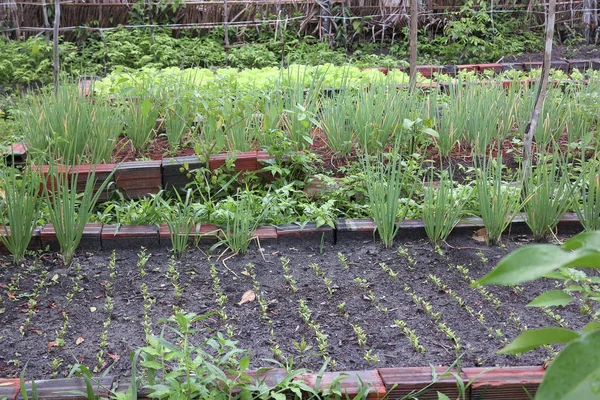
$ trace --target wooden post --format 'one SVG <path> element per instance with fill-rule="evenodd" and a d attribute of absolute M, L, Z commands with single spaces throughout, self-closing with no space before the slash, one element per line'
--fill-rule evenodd
<path fill-rule="evenodd" d="M 533 149 L 532 150 L 534 134 L 536 130 L 547 92 L 549 73 L 551 62 L 553 39 L 555 22 L 556 0 L 549 0 L 549 3 L 546 15 L 545 50 L 542 68 L 541 80 L 538 89 L 535 103 L 530 120 L 525 130 L 523 154 L 523 183 L 531 172 L 532 167 Z"/>
<path fill-rule="evenodd" d="M 60 66 L 59 61 L 59 38 L 60 16 L 60 0 L 54 0 L 55 11 L 55 15 L 53 31 L 53 68 L 54 72 L 53 77 L 54 89 L 55 95 L 58 91 L 59 79 Z"/>
<path fill-rule="evenodd" d="M 409 74 L 410 90 L 412 91 L 416 86 L 417 60 L 417 45 L 418 23 L 418 0 L 410 0 L 410 55 Z"/>
<path fill-rule="evenodd" d="M 229 37 L 228 26 L 229 28 L 228 19 L 228 5 L 227 0 L 224 0 L 224 27 L 225 31 L 224 33 L 225 47 L 224 45 L 225 51 L 225 62 L 226 66 L 229 66 L 229 54 L 230 46 Z"/>
<path fill-rule="evenodd" d="M 46 0 L 42 0 L 42 6 L 43 24 L 44 28 L 49 29 L 50 25 L 48 17 L 47 6 L 47 2 Z M 49 41 L 50 34 L 49 30 L 46 30 L 45 33 L 46 40 Z"/>

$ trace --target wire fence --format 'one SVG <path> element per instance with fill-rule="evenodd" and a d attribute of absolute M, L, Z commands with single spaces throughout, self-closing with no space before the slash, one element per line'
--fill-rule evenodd
<path fill-rule="evenodd" d="M 410 16 L 408 0 L 272 0 L 252 1 L 248 0 L 186 1 L 176 1 L 106 2 L 84 2 L 71 0 L 60 2 L 61 12 L 59 32 L 76 31 L 102 32 L 120 29 L 135 29 L 139 28 L 184 30 L 188 29 L 205 30 L 226 26 L 230 27 L 281 26 L 298 21 L 301 33 L 312 34 L 318 33 L 320 37 L 328 35 L 327 26 L 334 19 L 336 25 L 350 29 L 355 21 L 361 21 L 371 29 L 391 31 L 406 26 Z M 13 38 L 38 34 L 53 30 L 50 20 L 54 7 L 50 0 L 32 1 L 0 0 L 0 30 L 5 36 Z M 597 23 L 598 5 L 596 0 L 575 0 L 557 2 L 557 23 L 567 23 L 571 29 L 578 29 L 583 23 L 585 11 L 592 14 L 591 24 Z M 492 0 L 485 11 L 493 18 L 498 15 L 527 13 L 533 16 L 530 28 L 536 28 L 543 24 L 543 16 L 546 3 L 530 1 L 522 4 L 494 4 Z M 419 16 L 422 25 L 443 22 L 455 16 L 463 4 L 434 4 L 429 0 L 421 0 Z M 144 9 L 162 8 L 148 19 L 136 21 L 135 15 L 141 4 Z M 471 8 L 478 9 L 477 4 Z"/>

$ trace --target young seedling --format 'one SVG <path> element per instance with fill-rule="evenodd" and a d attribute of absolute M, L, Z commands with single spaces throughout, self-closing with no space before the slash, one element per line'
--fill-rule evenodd
<path fill-rule="evenodd" d="M 407 325 L 404 321 L 400 320 L 395 320 L 393 327 L 397 327 L 402 330 L 402 333 L 410 340 L 410 344 L 414 351 L 422 353 L 425 353 L 426 351 L 425 347 L 420 344 L 417 335 L 415 331 L 407 327 Z"/>
<path fill-rule="evenodd" d="M 353 330 L 356 335 L 357 342 L 359 347 L 361 347 L 366 346 L 367 342 L 367 336 L 363 329 L 357 324 L 353 324 L 351 325 L 353 329 Z"/>
<path fill-rule="evenodd" d="M 400 245 L 397 250 L 397 254 L 401 257 L 406 259 L 406 260 L 409 265 L 409 269 L 412 269 L 416 264 L 416 262 L 414 258 L 409 254 L 408 249 Z"/>
<path fill-rule="evenodd" d="M 283 257 L 281 257 L 280 260 L 282 265 L 283 271 L 283 275 L 286 282 L 289 286 L 292 291 L 292 292 L 296 293 L 298 289 L 297 290 L 297 285 L 295 280 L 294 279 L 288 266 L 290 262 L 289 258 Z"/>
<path fill-rule="evenodd" d="M 348 260 L 345 255 L 344 255 L 340 252 L 337 253 L 341 266 L 342 265 L 344 271 L 349 271 L 350 266 Z"/>
<path fill-rule="evenodd" d="M 256 276 L 253 264 L 247 264 L 246 270 L 252 280 L 253 284 L 253 290 L 255 294 L 256 301 L 257 301 L 261 310 L 261 314 L 262 318 L 265 322 L 269 328 L 269 340 L 271 344 L 271 349 L 275 358 L 280 358 L 282 354 L 280 348 L 279 344 L 277 343 L 274 331 L 274 325 L 272 320 L 268 314 L 268 302 L 262 295 L 260 284 Z"/>
<path fill-rule="evenodd" d="M 366 350 L 364 354 L 364 358 L 366 362 L 373 365 L 377 364 L 380 360 L 377 354 L 373 354 L 372 348 L 368 350 Z"/>
<path fill-rule="evenodd" d="M 227 302 L 228 298 L 222 291 L 221 288 L 220 278 L 219 278 L 217 269 L 215 264 L 212 264 L 210 268 L 210 273 L 212 281 L 213 291 L 218 308 L 217 313 L 223 322 L 227 321 L 228 318 L 224 310 L 224 308 Z"/>
<path fill-rule="evenodd" d="M 180 278 L 179 272 L 176 263 L 175 256 L 172 256 L 169 263 L 167 272 L 166 277 L 171 280 L 171 282 L 174 288 L 174 297 L 181 297 L 181 287 L 179 278 Z"/>
<path fill-rule="evenodd" d="M 383 263 L 379 263 L 380 268 L 386 273 L 393 279 L 397 279 L 397 273 L 393 271 L 390 267 L 387 267 L 385 263 L 381 262 Z"/>

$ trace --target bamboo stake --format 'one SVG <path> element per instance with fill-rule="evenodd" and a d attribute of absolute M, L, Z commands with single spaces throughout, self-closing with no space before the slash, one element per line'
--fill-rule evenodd
<path fill-rule="evenodd" d="M 410 0 L 410 45 L 409 82 L 411 92 L 416 86 L 417 62 L 417 45 L 418 23 L 418 0 Z"/>
<path fill-rule="evenodd" d="M 552 49 L 555 22 L 556 0 L 549 0 L 549 4 L 546 16 L 545 50 L 542 68 L 542 74 L 540 83 L 538 89 L 535 103 L 530 120 L 525 130 L 523 154 L 523 183 L 531 173 L 532 166 L 533 150 L 533 139 L 539 120 L 542 108 L 546 98 L 548 84 L 549 72 L 551 63 Z M 524 183 L 522 188 L 526 187 Z"/>
<path fill-rule="evenodd" d="M 55 14 L 53 36 L 53 69 L 54 74 L 53 78 L 54 84 L 54 91 L 56 95 L 58 91 L 59 79 L 60 66 L 59 61 L 59 46 L 58 48 L 59 40 L 60 12 L 60 0 L 54 0 L 55 10 Z"/>

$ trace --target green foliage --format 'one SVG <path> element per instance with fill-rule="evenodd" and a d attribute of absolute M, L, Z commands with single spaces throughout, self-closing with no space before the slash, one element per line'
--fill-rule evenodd
<path fill-rule="evenodd" d="M 194 221 L 195 214 L 194 209 L 191 204 L 192 200 L 192 192 L 189 188 L 183 201 L 177 191 L 176 194 L 176 200 L 174 206 L 169 208 L 167 203 L 166 205 L 170 211 L 166 216 L 166 220 L 169 230 L 170 237 L 172 244 L 173 253 L 179 258 L 184 252 L 188 245 L 190 235 L 193 231 L 195 226 Z M 199 225 L 195 227 L 197 230 L 201 227 Z"/>
<path fill-rule="evenodd" d="M 577 179 L 579 190 L 573 190 L 572 206 L 579 220 L 586 231 L 593 231 L 600 230 L 600 162 L 595 158 L 588 160 L 583 160 L 581 171 Z"/>
<path fill-rule="evenodd" d="M 496 158 L 489 161 L 485 158 L 482 166 L 477 169 L 476 190 L 481 215 L 486 231 L 486 241 L 488 245 L 493 245 L 498 243 L 502 234 L 517 214 L 521 210 L 520 189 L 504 185 L 503 178 L 503 169 L 501 149 L 498 149 L 498 154 Z"/>
<path fill-rule="evenodd" d="M 446 240 L 453 228 L 460 220 L 464 212 L 464 198 L 454 186 L 454 182 L 447 172 L 443 170 L 437 188 L 434 187 L 433 177 L 430 178 L 429 184 L 425 188 L 425 192 L 423 214 L 423 220 L 428 238 L 432 244 L 437 245 Z"/>
<path fill-rule="evenodd" d="M 116 144 L 117 139 L 121 132 L 122 126 L 118 114 L 107 102 L 100 100 L 94 101 L 83 96 L 76 85 L 61 85 L 56 96 L 52 93 L 45 92 L 38 96 L 32 97 L 25 102 L 24 111 L 17 116 L 26 133 L 25 140 L 30 153 L 42 163 L 46 163 L 51 159 L 62 159 L 65 164 L 73 160 L 63 158 L 68 155 L 92 162 L 109 161 Z"/>
<path fill-rule="evenodd" d="M 397 139 L 391 153 L 379 153 L 373 158 L 366 154 L 362 156 L 361 162 L 365 173 L 365 181 L 371 215 L 376 225 L 376 230 L 383 244 L 387 248 L 391 247 L 394 239 L 398 232 L 400 225 L 406 214 L 406 206 L 400 211 L 400 197 L 410 198 L 415 188 L 410 175 L 405 173 L 404 168 L 412 155 L 405 157 L 399 144 L 401 140 Z"/>
<path fill-rule="evenodd" d="M 75 251 L 81 240 L 85 226 L 88 222 L 95 206 L 101 194 L 108 184 L 114 171 L 96 189 L 95 165 L 91 165 L 82 194 L 77 194 L 77 188 L 80 165 L 76 163 L 64 165 L 59 165 L 51 160 L 44 189 L 44 197 L 50 221 L 53 225 L 57 240 L 60 246 L 60 251 L 66 266 L 71 264 Z"/>
<path fill-rule="evenodd" d="M 585 326 L 581 333 L 556 327 L 525 331 L 499 352 L 506 354 L 522 353 L 546 344 L 567 343 L 565 347 L 550 365 L 536 394 L 536 399 L 569 399 L 592 398 L 596 396 L 599 383 L 598 370 L 600 363 L 600 326 L 596 321 Z M 534 245 L 518 249 L 501 260 L 495 269 L 476 282 L 477 285 L 486 284 L 515 285 L 549 276 L 555 277 L 557 272 L 572 266 L 600 269 L 600 231 L 582 233 L 566 241 L 562 247 L 544 244 Z M 546 298 L 541 300 L 539 295 L 535 301 L 541 306 L 550 306 L 554 304 L 565 304 L 567 295 L 563 293 L 560 297 L 555 290 L 545 294 Z"/>
<path fill-rule="evenodd" d="M 28 246 L 31 240 L 39 212 L 40 204 L 39 194 L 41 182 L 37 172 L 33 168 L 28 168 L 21 174 L 16 170 L 5 168 L 0 171 L 0 190 L 2 193 L 2 200 L 0 203 L 0 210 L 8 222 L 9 227 L 4 226 L 0 236 L 2 242 L 12 255 L 15 264 L 19 264 L 23 259 Z"/>
<path fill-rule="evenodd" d="M 535 238 L 539 240 L 548 236 L 556 226 L 564 214 L 569 208 L 571 200 L 571 189 L 563 162 L 560 158 L 560 155 L 555 152 L 550 161 L 544 159 L 540 160 L 533 171 L 527 177 L 524 183 L 524 189 L 527 196 L 525 200 L 524 207 L 527 225 L 531 230 Z"/>

